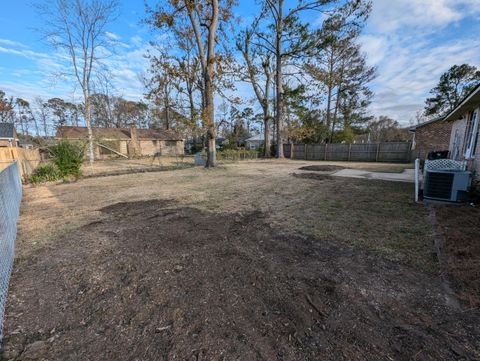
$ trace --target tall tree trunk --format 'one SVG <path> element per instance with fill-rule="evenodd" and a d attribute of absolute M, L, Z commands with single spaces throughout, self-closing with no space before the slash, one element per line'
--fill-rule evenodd
<path fill-rule="evenodd" d="M 331 128 L 330 135 L 330 143 L 332 143 L 336 125 L 337 121 L 338 110 L 340 102 L 341 97 L 340 86 L 339 86 L 336 98 L 334 111 Z"/>
<path fill-rule="evenodd" d="M 190 113 L 190 120 L 193 126 L 195 122 L 196 124 L 196 113 L 194 100 L 193 93 L 193 87 L 187 85 L 188 94 Z"/>
<path fill-rule="evenodd" d="M 46 137 L 48 136 L 47 127 L 47 118 L 45 114 L 42 114 L 42 118 L 43 128 L 45 136 Z"/>
<path fill-rule="evenodd" d="M 204 116 L 207 129 L 207 160 L 206 167 L 214 167 L 216 164 L 216 150 L 215 135 L 214 112 L 214 105 L 213 84 L 212 80 L 213 72 L 213 64 L 208 63 L 207 70 L 205 77 L 205 116 Z"/>
<path fill-rule="evenodd" d="M 93 165 L 94 161 L 94 150 L 93 133 L 91 123 L 91 103 L 89 91 L 86 89 L 85 91 L 84 89 L 85 109 L 85 120 L 87 128 L 88 135 L 89 149 L 89 153 L 88 151 L 90 165 L 94 166 Z"/>
<path fill-rule="evenodd" d="M 329 68 L 328 79 L 327 107 L 326 120 L 326 125 L 329 132 L 330 132 L 331 122 L 331 109 L 333 84 L 333 80 L 334 76 L 333 71 L 334 71 L 333 67 L 334 63 L 333 56 L 334 52 L 332 47 L 330 50 Z M 332 134 L 330 133 L 331 134 L 327 134 L 327 138 L 331 143 Z"/>
<path fill-rule="evenodd" d="M 39 127 L 38 122 L 36 117 L 32 115 L 31 117 L 34 123 L 35 131 L 37 139 L 40 135 L 39 131 Z"/>
<path fill-rule="evenodd" d="M 283 145 L 283 126 L 284 104 L 283 84 L 282 61 L 282 44 L 283 22 L 283 8 L 284 0 L 279 0 L 278 5 L 278 17 L 276 33 L 276 54 L 275 52 L 276 60 L 276 104 L 277 142 L 277 158 L 284 158 Z"/>
<path fill-rule="evenodd" d="M 269 110 L 267 109 L 264 112 L 264 157 L 268 157 L 268 159 L 271 155 L 271 151 L 270 150 L 271 146 L 270 137 L 270 117 Z"/>
<path fill-rule="evenodd" d="M 206 167 L 216 167 L 216 151 L 214 113 L 214 88 L 213 79 L 215 68 L 215 51 L 216 35 L 219 19 L 219 5 L 218 0 L 212 0 L 212 19 L 208 31 L 208 47 L 205 76 L 205 121 L 207 128 L 208 146 Z"/>

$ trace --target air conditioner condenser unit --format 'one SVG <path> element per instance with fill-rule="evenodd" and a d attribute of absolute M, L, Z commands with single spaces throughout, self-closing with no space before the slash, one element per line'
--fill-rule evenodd
<path fill-rule="evenodd" d="M 465 162 L 456 161 L 445 159 L 438 159 L 440 160 L 426 161 L 425 163 L 423 185 L 423 193 L 425 199 L 439 200 L 443 201 L 458 202 L 462 200 L 462 195 L 469 190 L 471 179 L 471 173 L 465 170 Z"/>

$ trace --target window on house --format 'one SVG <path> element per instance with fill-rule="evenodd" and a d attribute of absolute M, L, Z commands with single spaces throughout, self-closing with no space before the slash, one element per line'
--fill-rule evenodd
<path fill-rule="evenodd" d="M 465 140 L 465 151 L 464 155 L 466 159 L 472 158 L 475 154 L 477 144 L 479 128 L 479 108 L 470 113 L 467 125 L 467 130 Z"/>
<path fill-rule="evenodd" d="M 168 140 L 166 141 L 165 142 L 165 146 L 168 147 L 175 147 L 177 142 L 176 141 Z"/>

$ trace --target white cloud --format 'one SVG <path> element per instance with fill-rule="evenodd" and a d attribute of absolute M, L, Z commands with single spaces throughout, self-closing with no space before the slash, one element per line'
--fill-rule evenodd
<path fill-rule="evenodd" d="M 375 81 L 376 93 L 371 109 L 377 114 L 384 114 L 392 116 L 405 124 L 413 117 L 416 111 L 423 108 L 425 99 L 430 89 L 435 86 L 441 74 L 453 65 L 463 63 L 480 64 L 480 39 L 473 37 L 462 40 L 455 40 L 439 45 L 426 44 L 407 46 L 401 41 L 397 42 L 393 41 L 384 49 L 385 56 L 378 64 L 378 77 Z"/>
<path fill-rule="evenodd" d="M 373 83 L 375 94 L 371 109 L 375 115 L 388 115 L 407 125 L 417 111 L 423 109 L 425 100 L 431 88 L 435 86 L 441 74 L 456 64 L 467 63 L 480 66 L 480 38 L 474 35 L 479 27 L 470 32 L 457 30 L 463 19 L 480 14 L 480 0 L 399 0 L 395 1 L 381 0 L 374 0 L 372 15 L 367 25 L 366 32 L 360 39 L 360 43 L 370 65 L 378 66 L 378 76 Z"/>
<path fill-rule="evenodd" d="M 34 59 L 40 58 L 44 58 L 48 57 L 48 55 L 43 53 L 41 53 L 26 49 L 21 49 L 21 50 L 10 48 L 0 46 L 0 52 L 3 53 L 20 56 L 22 57 Z"/>
<path fill-rule="evenodd" d="M 465 17 L 480 13 L 480 0 L 378 0 L 374 0 L 373 9 L 369 23 L 379 31 L 390 32 L 400 29 L 417 28 L 435 28 L 444 27 Z"/>
<path fill-rule="evenodd" d="M 105 32 L 106 37 L 112 40 L 113 40 L 117 41 L 121 39 L 121 37 L 119 35 L 112 32 L 107 32 L 109 31 Z"/>
<path fill-rule="evenodd" d="M 0 39 L 0 44 L 7 45 L 5 46 L 19 47 L 23 48 L 26 47 L 25 45 L 19 42 L 14 41 L 7 39 Z"/>
<path fill-rule="evenodd" d="M 10 78 L 0 78 L 0 88 L 15 97 L 21 97 L 31 100 L 37 96 L 48 97 L 57 96 L 65 98 L 71 98 L 72 94 L 78 87 L 72 73 L 70 59 L 68 55 L 61 51 L 53 51 L 49 53 L 42 53 L 34 51 L 22 44 L 12 40 L 0 39 L 0 52 L 14 58 L 19 56 L 28 60 L 28 65 L 21 68 L 9 67 Z M 112 82 L 117 94 L 132 100 L 142 99 L 144 90 L 139 75 L 145 71 L 148 66 L 148 61 L 144 56 L 150 45 L 139 36 L 134 36 L 128 46 L 119 46 L 114 53 L 101 48 L 99 53 L 103 64 L 107 65 L 112 74 Z M 111 32 L 108 36 L 112 39 L 119 37 Z M 123 44 L 116 41 L 115 44 Z"/>

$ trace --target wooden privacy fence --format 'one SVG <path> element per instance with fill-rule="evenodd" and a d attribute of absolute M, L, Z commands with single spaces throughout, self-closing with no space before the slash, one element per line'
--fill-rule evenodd
<path fill-rule="evenodd" d="M 384 143 L 347 144 L 342 143 L 318 144 L 284 144 L 284 153 L 285 157 L 294 159 L 311 160 L 348 161 L 371 162 L 411 162 L 411 142 L 386 142 Z"/>
<path fill-rule="evenodd" d="M 34 169 L 39 165 L 41 161 L 41 157 L 40 153 L 38 149 L 27 149 L 16 147 L 0 147 L 0 170 L 5 168 L 16 160 L 18 160 L 19 170 L 22 179 L 24 179 L 29 176 L 30 176 Z"/>

